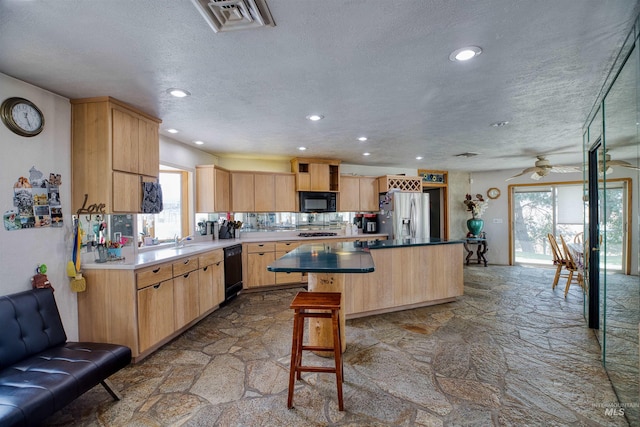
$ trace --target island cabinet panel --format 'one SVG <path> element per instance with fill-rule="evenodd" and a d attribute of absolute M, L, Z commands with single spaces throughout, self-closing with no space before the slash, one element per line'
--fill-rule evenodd
<path fill-rule="evenodd" d="M 158 343 L 174 332 L 175 328 L 174 311 L 174 281 L 171 279 L 149 286 L 138 291 L 137 303 L 138 307 L 138 329 L 140 344 L 138 349 L 138 353 L 142 353 Z"/>
<path fill-rule="evenodd" d="M 422 306 L 450 301 L 463 294 L 463 254 L 462 243 L 452 243 L 370 250 L 375 266 L 375 272 L 364 274 L 347 274 L 345 280 L 345 311 L 347 318 L 352 318 Z"/>

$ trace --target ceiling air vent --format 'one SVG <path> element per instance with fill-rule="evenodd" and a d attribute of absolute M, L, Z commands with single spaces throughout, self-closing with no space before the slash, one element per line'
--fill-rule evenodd
<path fill-rule="evenodd" d="M 192 2 L 214 31 L 215 32 L 248 29 L 269 26 L 273 27 L 275 24 L 265 0 L 192 0 Z"/>

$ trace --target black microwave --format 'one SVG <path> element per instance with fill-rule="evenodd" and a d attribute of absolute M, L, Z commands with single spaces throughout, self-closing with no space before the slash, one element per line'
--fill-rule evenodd
<path fill-rule="evenodd" d="M 300 212 L 309 213 L 332 212 L 336 212 L 336 193 L 328 192 L 299 192 Z"/>

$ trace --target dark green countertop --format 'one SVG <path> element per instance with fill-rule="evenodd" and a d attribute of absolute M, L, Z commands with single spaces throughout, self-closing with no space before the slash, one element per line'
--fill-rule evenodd
<path fill-rule="evenodd" d="M 297 272 L 320 273 L 368 273 L 374 271 L 374 265 L 373 260 L 367 248 L 357 247 L 351 242 L 346 242 L 342 243 L 329 243 L 304 244 L 275 261 L 266 268 L 270 271 L 277 272 Z"/>
<path fill-rule="evenodd" d="M 384 249 L 401 247 L 424 246 L 450 244 L 463 244 L 465 240 L 444 240 L 437 238 L 428 238 L 424 239 L 418 238 L 408 239 L 379 240 L 363 242 L 367 248 L 372 250 L 377 249 Z"/>

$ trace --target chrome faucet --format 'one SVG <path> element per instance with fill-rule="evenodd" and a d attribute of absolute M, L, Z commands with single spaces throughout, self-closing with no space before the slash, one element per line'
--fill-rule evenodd
<path fill-rule="evenodd" d="M 193 236 L 191 235 L 185 236 L 187 237 L 179 238 L 176 233 L 176 235 L 174 237 L 174 243 L 175 247 L 182 247 L 185 245 L 185 241 L 192 240 Z"/>

